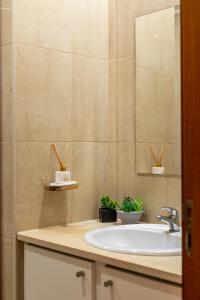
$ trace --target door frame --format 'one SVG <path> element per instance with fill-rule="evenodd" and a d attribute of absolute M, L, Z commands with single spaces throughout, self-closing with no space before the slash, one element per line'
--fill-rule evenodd
<path fill-rule="evenodd" d="M 181 16 L 182 24 L 181 28 L 182 46 L 182 129 L 182 191 L 183 217 L 183 300 L 199 300 L 200 298 L 200 248 L 200 234 L 199 230 L 200 226 L 200 0 L 181 0 Z"/>

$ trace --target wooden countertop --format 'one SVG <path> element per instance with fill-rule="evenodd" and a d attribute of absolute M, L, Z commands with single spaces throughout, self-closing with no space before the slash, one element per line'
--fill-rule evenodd
<path fill-rule="evenodd" d="M 181 256 L 144 256 L 111 252 L 95 248 L 87 244 L 84 240 L 84 234 L 90 230 L 110 226 L 107 224 L 102 224 L 95 220 L 84 222 L 46 228 L 37 229 L 28 231 L 20 232 L 17 235 L 18 240 L 35 245 L 54 250 L 64 253 L 84 258 L 116 267 L 146 275 L 165 280 L 175 283 L 180 284 L 182 283 L 182 260 Z"/>

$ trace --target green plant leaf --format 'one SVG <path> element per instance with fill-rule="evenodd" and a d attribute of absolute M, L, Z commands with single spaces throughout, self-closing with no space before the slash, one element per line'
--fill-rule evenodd
<path fill-rule="evenodd" d="M 100 198 L 101 204 L 101 208 L 108 209 L 112 209 L 112 210 L 116 209 L 117 205 L 117 201 L 111 199 L 110 196 L 106 195 L 107 196 L 101 196 Z"/>
<path fill-rule="evenodd" d="M 134 208 L 134 209 L 136 212 L 140 212 L 144 210 L 144 206 L 143 202 L 140 198 L 136 198 L 135 200 L 134 198 L 134 204 L 133 202 Z"/>
<path fill-rule="evenodd" d="M 130 197 L 124 197 L 122 204 L 118 206 L 119 210 L 126 212 L 140 212 L 144 210 L 144 208 L 143 201 L 139 198 L 133 199 Z"/>

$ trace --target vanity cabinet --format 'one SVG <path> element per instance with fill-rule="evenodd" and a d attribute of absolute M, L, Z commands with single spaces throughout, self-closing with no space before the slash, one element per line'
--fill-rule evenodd
<path fill-rule="evenodd" d="M 94 263 L 86 260 L 77 258 L 51 251 L 29 245 L 25 245 L 24 258 L 24 300 L 67 300 L 65 299 L 73 300 L 94 300 L 95 298 L 94 282 L 93 281 L 95 277 L 94 270 Z"/>
<path fill-rule="evenodd" d="M 181 287 L 173 284 L 143 276 L 137 275 L 134 273 L 110 267 L 83 259 L 74 257 L 53 251 L 29 245 L 25 245 L 24 258 L 24 299 L 29 300 L 114 300 L 181 300 Z"/>
<path fill-rule="evenodd" d="M 181 291 L 181 287 L 154 279 L 149 278 L 113 268 L 109 267 L 99 267 L 97 270 L 97 300 L 148 300 L 182 300 Z"/>

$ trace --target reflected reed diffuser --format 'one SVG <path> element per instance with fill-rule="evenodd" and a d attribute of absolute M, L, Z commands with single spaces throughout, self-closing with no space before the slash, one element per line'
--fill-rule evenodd
<path fill-rule="evenodd" d="M 156 150 L 156 146 L 154 144 L 152 145 L 151 146 L 151 155 L 153 159 L 154 163 L 154 166 L 152 168 L 152 174 L 157 175 L 161 175 L 165 173 L 165 168 L 162 164 L 163 159 L 166 152 L 166 145 L 164 144 L 163 143 L 159 152 Z"/>

